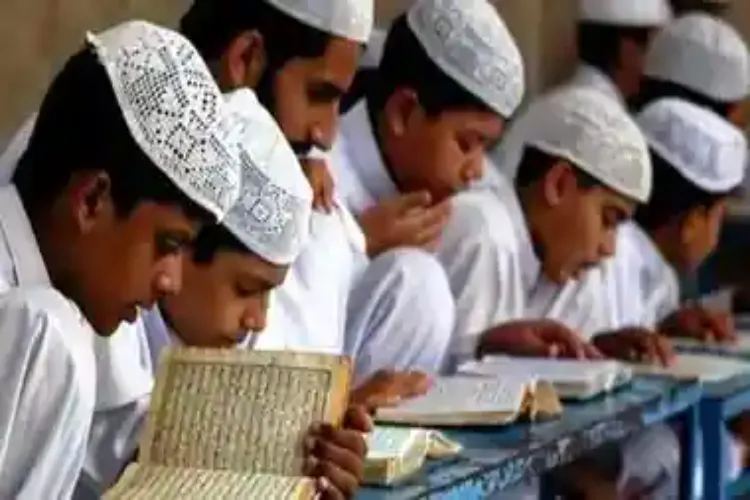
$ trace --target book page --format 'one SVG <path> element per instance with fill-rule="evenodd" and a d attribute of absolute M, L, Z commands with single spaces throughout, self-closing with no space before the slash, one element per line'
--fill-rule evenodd
<path fill-rule="evenodd" d="M 260 474 L 244 474 L 231 471 L 213 471 L 197 469 L 134 465 L 129 466 L 115 487 L 103 496 L 103 500 L 204 500 L 209 499 L 236 500 L 244 500 L 252 498 L 282 500 L 313 499 L 315 495 L 314 481 L 308 478 L 279 476 Z"/>
<path fill-rule="evenodd" d="M 741 374 L 750 372 L 750 363 L 735 359 L 717 356 L 698 354 L 678 354 L 673 365 L 666 367 L 656 365 L 634 364 L 635 373 L 666 376 L 684 380 L 699 380 L 705 382 L 714 382 L 724 380 Z"/>
<path fill-rule="evenodd" d="M 179 348 L 167 352 L 162 361 L 140 451 L 142 464 L 205 469 L 226 469 L 251 473 L 257 472 L 293 476 L 301 471 L 301 440 L 313 421 L 322 421 L 339 424 L 347 404 L 350 367 L 347 358 L 326 355 L 232 349 L 218 350 Z"/>
<path fill-rule="evenodd" d="M 698 340 L 685 338 L 672 338 L 671 340 L 676 347 L 703 349 L 711 352 L 744 355 L 750 355 L 750 335 L 739 335 L 737 341 L 733 342 L 706 342 Z"/>
<path fill-rule="evenodd" d="M 439 377 L 427 394 L 406 401 L 394 408 L 383 408 L 377 411 L 376 420 L 384 422 L 396 422 L 429 425 L 462 425 L 470 422 L 478 425 L 502 423 L 511 420 L 521 411 L 534 382 L 531 378 L 515 377 L 492 378 L 468 377 Z"/>
<path fill-rule="evenodd" d="M 574 382 L 593 383 L 603 375 L 612 375 L 628 369 L 625 365 L 615 361 L 600 361 L 539 358 L 517 358 L 494 356 L 485 358 L 481 361 L 473 361 L 461 366 L 459 370 L 464 373 L 493 376 L 530 376 L 551 382 Z"/>

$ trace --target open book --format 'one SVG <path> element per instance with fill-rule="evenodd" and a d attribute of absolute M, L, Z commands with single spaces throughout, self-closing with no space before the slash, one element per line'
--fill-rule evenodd
<path fill-rule="evenodd" d="M 532 377 L 552 384 L 559 397 L 563 399 L 584 400 L 614 389 L 630 381 L 632 377 L 632 370 L 624 364 L 614 361 L 598 361 L 538 358 L 524 358 L 500 356 L 489 356 L 480 361 L 471 361 L 459 367 L 459 372 L 465 374 L 498 377 Z"/>
<path fill-rule="evenodd" d="M 438 431 L 417 428 L 377 426 L 368 437 L 368 453 L 365 465 L 365 483 L 373 485 L 391 485 L 409 477 L 420 469 L 428 458 L 435 459 L 457 455 L 461 450 L 461 445 L 452 441 Z"/>
<path fill-rule="evenodd" d="M 739 335 L 737 341 L 729 343 L 723 342 L 706 342 L 693 339 L 681 338 L 672 338 L 671 341 L 676 348 L 691 351 L 697 351 L 738 356 L 742 357 L 745 356 L 750 357 L 750 334 Z"/>
<path fill-rule="evenodd" d="M 379 409 L 376 415 L 376 421 L 383 423 L 396 423 L 423 426 L 481 426 L 500 425 L 510 423 L 522 416 L 533 418 L 540 414 L 555 415 L 561 413 L 562 409 L 560 402 L 551 385 L 528 377 L 514 377 L 490 378 L 471 376 L 439 377 L 427 394 L 405 401 L 396 407 Z"/>
<path fill-rule="evenodd" d="M 286 352 L 179 348 L 167 351 L 162 359 L 140 448 L 139 463 L 130 467 L 105 499 L 140 499 L 243 498 L 305 499 L 314 497 L 312 480 L 298 477 L 302 469 L 302 439 L 314 421 L 340 424 L 347 404 L 350 378 L 350 362 L 344 357 Z"/>
<path fill-rule="evenodd" d="M 682 380 L 697 380 L 703 382 L 716 382 L 728 379 L 746 373 L 750 373 L 750 362 L 745 362 L 737 359 L 705 354 L 691 354 L 683 353 L 677 355 L 674 363 L 669 368 L 657 365 L 637 364 L 632 365 L 635 372 L 644 375 L 652 375 L 667 376 Z"/>

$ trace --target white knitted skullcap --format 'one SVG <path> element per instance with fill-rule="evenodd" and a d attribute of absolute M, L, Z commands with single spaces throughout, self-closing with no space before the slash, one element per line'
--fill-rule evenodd
<path fill-rule="evenodd" d="M 502 116 L 508 118 L 514 113 L 522 100 L 525 88 L 522 56 L 513 37 L 495 8 L 486 0 L 418 0 L 407 13 L 408 25 L 432 61 L 451 78 Z"/>
<path fill-rule="evenodd" d="M 683 100 L 672 98 L 657 100 L 645 108 L 636 118 L 650 147 L 689 181 L 703 190 L 710 192 L 728 192 L 740 185 L 744 177 L 747 158 L 747 142 L 743 133 L 729 122 L 707 109 Z"/>
<path fill-rule="evenodd" d="M 657 27 L 666 24 L 672 18 L 672 11 L 668 0 L 581 0 L 580 5 L 579 20 L 618 26 L 635 27 Z"/>
<path fill-rule="evenodd" d="M 136 143 L 156 166 L 190 198 L 220 219 L 224 216 L 239 195 L 240 179 L 239 159 L 232 140 L 224 126 L 225 112 L 223 97 L 206 65 L 194 47 L 180 34 L 143 21 L 128 21 L 96 35 L 87 33 L 87 40 L 107 74 L 125 121 Z"/>
<path fill-rule="evenodd" d="M 522 130 L 524 134 L 523 144 L 534 147 L 550 155 L 567 160 L 613 190 L 638 202 L 646 202 L 650 196 L 652 181 L 652 169 L 647 144 L 637 125 L 617 102 L 594 89 L 569 86 L 557 90 L 541 98 L 532 104 Z"/>
<path fill-rule="evenodd" d="M 647 55 L 644 74 L 649 77 L 678 84 L 720 102 L 733 102 L 743 100 L 750 92 L 750 55 L 747 47 L 742 38 L 733 27 L 721 19 L 702 13 L 694 13 L 679 18 L 664 28 L 654 39 Z"/>
<path fill-rule="evenodd" d="M 366 43 L 370 36 L 374 21 L 374 0 L 263 0 L 293 18 L 307 25 L 327 33 L 361 43 Z M 246 0 L 250 1 L 262 1 L 260 0 Z"/>
<path fill-rule="evenodd" d="M 223 225 L 254 253 L 266 261 L 279 265 L 290 265 L 297 257 L 308 238 L 313 196 L 310 186 L 294 153 L 274 119 L 259 102 L 253 92 L 248 89 L 242 89 L 227 95 L 227 106 L 234 115 L 234 127 L 238 131 L 240 155 L 242 166 L 242 189 L 238 200 L 224 219 Z"/>

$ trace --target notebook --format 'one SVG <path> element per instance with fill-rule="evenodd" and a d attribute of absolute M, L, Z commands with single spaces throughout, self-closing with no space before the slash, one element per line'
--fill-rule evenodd
<path fill-rule="evenodd" d="M 169 349 L 162 359 L 139 451 L 139 463 L 130 466 L 117 484 L 103 498 L 110 500 L 157 498 L 161 500 L 202 498 L 243 499 L 249 498 L 306 499 L 314 497 L 314 485 L 310 479 L 299 477 L 302 469 L 302 439 L 312 422 L 319 421 L 340 424 L 347 405 L 351 370 L 349 361 L 345 357 L 285 352 L 188 348 Z"/>
<path fill-rule="evenodd" d="M 492 378 L 463 376 L 437 378 L 427 394 L 405 401 L 396 407 L 379 409 L 376 414 L 376 421 L 383 423 L 395 423 L 422 426 L 448 427 L 453 426 L 487 426 L 509 424 L 524 415 L 534 419 L 539 415 L 556 415 L 562 412 L 561 404 L 551 385 L 539 382 L 529 377 L 514 377 Z"/>
<path fill-rule="evenodd" d="M 436 459 L 457 455 L 461 450 L 461 446 L 438 431 L 417 428 L 377 426 L 368 437 L 368 452 L 365 464 L 365 484 L 390 486 L 406 479 L 422 468 L 427 459 Z"/>
<path fill-rule="evenodd" d="M 746 373 L 750 373 L 750 363 L 737 359 L 705 354 L 695 354 L 683 353 L 677 355 L 674 363 L 668 367 L 645 364 L 635 364 L 631 365 L 635 373 L 643 375 L 652 375 L 667 376 L 681 380 L 697 380 L 703 382 L 718 382 Z"/>
<path fill-rule="evenodd" d="M 563 399 L 584 400 L 614 389 L 630 381 L 632 377 L 632 370 L 624 364 L 614 361 L 585 361 L 542 358 L 524 358 L 500 356 L 491 356 L 478 361 L 469 362 L 459 367 L 459 372 L 464 374 L 499 377 L 516 376 L 532 377 L 552 384 L 558 396 Z"/>

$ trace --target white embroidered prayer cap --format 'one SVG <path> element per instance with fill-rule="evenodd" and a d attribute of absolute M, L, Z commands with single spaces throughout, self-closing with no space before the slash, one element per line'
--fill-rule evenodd
<path fill-rule="evenodd" d="M 668 23 L 672 16 L 672 12 L 669 0 L 581 0 L 579 7 L 579 20 L 584 21 L 618 26 L 637 27 L 657 27 Z"/>
<path fill-rule="evenodd" d="M 245 0 L 249 1 L 264 1 L 293 18 L 307 25 L 327 33 L 361 43 L 367 43 L 373 28 L 374 20 L 374 0 Z"/>
<path fill-rule="evenodd" d="M 646 142 L 636 123 L 617 102 L 594 89 L 572 86 L 568 86 L 556 90 L 540 98 L 531 105 L 523 129 L 523 145 L 534 147 L 552 156 L 567 160 L 609 188 L 638 202 L 646 202 L 650 195 L 652 183 L 652 167 Z"/>
<path fill-rule="evenodd" d="M 233 128 L 237 131 L 239 151 L 242 168 L 242 188 L 238 200 L 221 223 L 252 252 L 268 262 L 279 265 L 289 265 L 296 259 L 308 238 L 313 197 L 311 188 L 293 151 L 270 113 L 261 105 L 252 90 L 242 89 L 227 95 L 227 105 L 233 116 Z"/>
<path fill-rule="evenodd" d="M 407 20 L 409 27 L 432 61 L 451 78 L 486 104 L 493 110 L 506 118 L 511 116 L 522 101 L 525 89 L 523 60 L 517 44 L 496 9 L 486 0 L 418 0 L 407 12 Z"/>
<path fill-rule="evenodd" d="M 704 191 L 715 193 L 728 192 L 740 185 L 743 180 L 747 163 L 748 145 L 744 134 L 732 124 L 709 110 L 684 100 L 672 98 L 665 98 L 650 104 L 638 115 L 637 120 L 651 149 L 673 167 L 686 179 Z"/>
<path fill-rule="evenodd" d="M 240 170 L 236 147 L 225 126 L 226 115 L 222 95 L 205 63 L 193 46 L 180 34 L 143 21 L 127 21 L 98 34 L 87 34 L 87 40 L 107 74 L 119 106 L 133 139 L 154 164 L 191 199 L 221 220 L 238 197 L 240 185 Z"/>
<path fill-rule="evenodd" d="M 644 74 L 651 78 L 675 83 L 720 102 L 733 102 L 742 100 L 750 94 L 750 54 L 744 41 L 734 28 L 719 18 L 703 13 L 695 13 L 680 17 L 665 27 L 652 41 L 646 59 Z"/>

